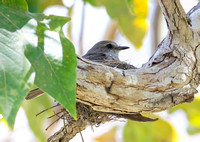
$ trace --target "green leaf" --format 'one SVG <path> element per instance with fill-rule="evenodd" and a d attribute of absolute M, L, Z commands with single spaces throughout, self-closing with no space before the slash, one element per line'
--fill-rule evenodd
<path fill-rule="evenodd" d="M 49 30 L 59 32 L 63 29 L 62 28 L 64 25 L 65 24 L 69 21 L 70 21 L 70 18 L 69 17 L 65 17 L 52 15 L 46 16 L 43 14 L 39 13 L 35 14 L 30 14 L 30 13 L 28 14 L 32 16 L 32 18 L 33 18 L 37 21 L 38 21 L 40 25 L 38 26 L 42 26 L 44 29 L 45 30 Z M 49 26 L 46 26 L 47 25 Z"/>
<path fill-rule="evenodd" d="M 60 103 L 69 110 L 73 117 L 75 114 L 75 99 L 76 61 L 76 57 L 73 45 L 72 46 L 71 42 L 64 38 L 63 34 L 60 30 L 62 29 L 62 25 L 69 20 L 69 18 L 63 17 L 50 16 L 46 16 L 42 14 L 32 14 L 27 12 L 19 11 L 3 5 L 0 5 L 0 16 L 1 20 L 0 25 L 0 91 L 0 111 L 4 117 L 10 127 L 13 128 L 16 115 L 20 105 L 24 99 L 30 87 L 33 82 L 29 79 L 32 73 L 30 64 L 27 59 L 28 58 L 31 62 L 31 64 L 36 72 L 36 77 L 35 81 L 37 86 L 52 96 Z M 57 57 L 57 55 L 51 55 L 44 52 L 44 48 L 47 53 L 49 49 L 56 48 L 61 47 L 63 52 L 61 57 Z M 25 46 L 26 47 L 27 58 L 25 57 L 24 52 Z M 51 31 L 54 35 L 48 35 Z M 28 81 L 30 81 L 30 85 L 29 86 Z M 58 31 L 60 32 L 52 32 L 53 31 Z M 69 52 L 65 51 L 69 49 Z M 66 87 L 67 84 L 70 87 Z"/>
<path fill-rule="evenodd" d="M 26 2 L 26 0 L 0 0 L 0 5 L 2 5 L 10 7 L 10 8 L 22 11 L 28 11 L 28 6 Z"/>
<path fill-rule="evenodd" d="M 97 6 L 97 4 L 95 0 L 84 0 L 84 2 L 87 2 L 93 6 Z"/>
<path fill-rule="evenodd" d="M 66 39 L 61 30 L 58 36 L 60 37 L 60 41 L 54 41 L 52 44 L 51 42 L 56 34 L 55 32 L 52 32 L 53 35 L 46 35 L 44 31 L 46 31 L 46 30 L 45 26 L 41 24 L 42 25 L 39 24 L 37 28 L 37 34 L 39 38 L 38 41 L 38 46 L 35 46 L 31 44 L 28 44 L 25 52 L 27 57 L 31 63 L 36 72 L 35 83 L 39 88 L 50 95 L 66 108 L 73 117 L 77 116 L 76 115 L 76 111 L 75 107 L 76 101 L 76 67 L 77 63 L 76 60 L 76 56 L 73 44 L 67 39 Z M 62 48 L 63 53 L 61 58 L 57 59 L 53 56 L 50 54 L 44 52 L 44 48 L 48 47 L 49 48 L 48 46 L 53 46 L 59 50 L 59 48 Z M 45 41 L 47 41 L 50 43 L 45 44 Z"/>
<path fill-rule="evenodd" d="M 133 121 L 128 121 L 124 129 L 124 134 L 123 132 L 124 138 L 124 142 L 161 142 L 168 142 L 175 141 L 176 138 L 177 140 L 177 135 L 175 131 L 168 122 L 164 121 L 161 119 L 157 120 L 159 121 L 148 123 L 144 123 Z"/>
<path fill-rule="evenodd" d="M 75 52 L 75 49 L 73 45 L 68 39 L 64 37 L 64 35 L 62 31 L 60 31 L 60 37 L 61 43 L 63 47 L 63 62 L 62 62 L 64 66 L 63 67 L 65 68 L 63 68 L 65 72 L 63 76 L 66 80 L 62 81 L 64 82 L 64 86 L 66 91 L 66 95 L 65 93 L 61 96 L 66 96 L 67 95 L 69 97 L 64 97 L 64 98 L 68 99 L 65 101 L 64 102 L 62 97 L 61 97 L 59 102 L 63 102 L 64 103 L 61 103 L 69 112 L 75 119 L 76 117 L 76 81 L 76 74 L 77 60 Z M 62 71 L 61 72 L 62 74 Z M 67 102 L 68 101 L 70 102 Z"/>
<path fill-rule="evenodd" d="M 199 122 L 200 118 L 200 98 L 198 97 L 196 97 L 192 103 L 187 103 L 181 104 L 169 110 L 169 113 L 172 113 L 180 109 L 181 109 L 186 113 L 189 123 L 188 129 L 187 130 L 189 134 L 195 134 L 200 133 L 200 120 Z"/>
<path fill-rule="evenodd" d="M 62 31 L 62 27 L 63 27 L 65 23 L 66 25 L 66 22 L 70 21 L 70 18 L 66 17 L 57 16 L 51 15 L 49 16 L 48 16 L 47 20 L 51 19 L 49 22 L 50 29 L 54 31 L 58 31 L 56 32 Z"/>
<path fill-rule="evenodd" d="M 127 4 L 125 0 L 96 0 L 97 5 L 100 6 L 105 6 L 107 12 L 112 19 L 117 21 L 120 29 L 123 33 L 128 39 L 130 41 L 135 45 L 137 49 L 141 48 L 142 43 L 148 27 L 147 17 L 148 11 L 147 0 L 133 0 L 130 2 L 128 4 L 129 9 L 127 8 Z M 129 10 L 130 8 L 132 12 L 130 14 Z M 134 11 L 134 15 L 133 13 Z"/>
<path fill-rule="evenodd" d="M 14 10 L 9 7 L 3 6 L 3 5 L 1 6 L 0 4 L 0 16 L 1 20 L 0 24 L 1 32 L 4 28 L 4 30 L 11 32 L 10 35 L 11 34 L 13 33 L 12 32 L 16 32 L 18 35 L 18 33 L 21 34 L 21 33 L 22 32 L 16 31 L 22 28 L 31 18 L 28 16 L 26 12 L 25 12 Z M 24 38 L 23 40 L 25 40 Z"/>
<path fill-rule="evenodd" d="M 60 6 L 64 6 L 62 0 L 27 0 L 28 5 L 29 9 L 30 12 L 39 13 L 37 12 L 42 12 L 47 8 L 51 6 L 60 5 Z"/>
<path fill-rule="evenodd" d="M 29 17 L 22 18 L 24 17 L 21 14 L 22 12 L 17 11 L 9 9 L 1 5 L 0 8 L 0 20 L 1 18 L 0 27 L 0 103 L 0 111 L 4 117 L 10 127 L 13 128 L 16 115 L 21 103 L 24 99 L 25 96 L 29 89 L 29 87 L 27 83 L 27 81 L 29 77 L 28 73 L 30 68 L 30 65 L 24 54 L 23 42 L 25 41 L 24 35 L 18 30 L 22 27 L 28 22 L 29 18 Z M 17 21 L 21 19 L 21 22 Z"/>
<path fill-rule="evenodd" d="M 28 119 L 29 125 L 31 129 L 35 135 L 41 142 L 45 142 L 47 139 L 43 125 L 45 122 L 48 116 L 49 116 L 53 115 L 53 111 L 47 111 L 43 113 L 36 117 L 36 114 L 47 108 L 51 107 L 52 106 L 51 99 L 47 96 L 49 95 L 45 94 L 41 96 L 29 101 L 24 101 L 22 105 L 22 106 L 25 111 L 26 115 Z"/>
<path fill-rule="evenodd" d="M 134 15 L 134 3 L 133 5 L 134 0 L 126 0 L 130 13 Z M 143 1 L 144 0 L 142 0 L 142 1 Z"/>

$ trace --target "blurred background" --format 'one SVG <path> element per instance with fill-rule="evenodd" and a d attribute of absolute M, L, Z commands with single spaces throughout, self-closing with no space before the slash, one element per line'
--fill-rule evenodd
<path fill-rule="evenodd" d="M 115 41 L 120 45 L 130 46 L 131 48 L 120 53 L 120 59 L 134 65 L 134 66 L 139 67 L 146 62 L 155 51 L 157 46 L 167 33 L 167 27 L 157 0 L 84 0 L 27 0 L 29 7 L 29 11 L 35 13 L 41 12 L 47 15 L 55 15 L 71 17 L 71 21 L 66 24 L 63 28 L 66 37 L 72 41 L 76 49 L 76 53 L 79 55 L 83 55 L 97 42 L 101 40 L 111 40 Z M 195 99 L 192 103 L 186 103 L 175 107 L 167 111 L 160 112 L 151 117 L 159 117 L 158 121 L 151 123 L 145 123 L 129 121 L 123 119 L 117 120 L 119 121 L 108 122 L 98 127 L 89 127 L 82 132 L 83 137 L 85 142 L 189 142 L 200 142 L 200 97 L 197 93 Z M 13 131 L 10 131 L 5 122 L 0 120 L 0 142 L 42 142 L 61 128 L 63 124 L 62 120 L 57 122 L 49 128 L 47 127 L 56 119 L 46 119 L 50 116 L 53 115 L 56 110 L 52 109 L 36 117 L 35 115 L 44 109 L 52 106 L 55 102 L 47 94 L 30 101 L 24 101 L 23 104 L 18 113 Z M 186 13 L 199 2 L 196 0 L 180 0 L 183 7 Z M 82 142 L 80 134 L 78 134 L 69 142 Z"/>

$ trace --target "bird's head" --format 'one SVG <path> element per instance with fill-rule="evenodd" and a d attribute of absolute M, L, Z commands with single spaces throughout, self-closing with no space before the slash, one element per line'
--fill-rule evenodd
<path fill-rule="evenodd" d="M 118 56 L 119 51 L 124 50 L 130 48 L 126 46 L 120 46 L 116 44 L 116 43 L 112 41 L 104 40 L 105 41 L 101 41 L 95 44 L 87 53 L 107 53 L 113 55 L 111 54 Z"/>

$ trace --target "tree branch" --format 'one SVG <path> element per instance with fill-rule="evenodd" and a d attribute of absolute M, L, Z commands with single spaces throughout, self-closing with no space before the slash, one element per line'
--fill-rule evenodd
<path fill-rule="evenodd" d="M 122 70 L 105 66 L 104 65 L 88 61 L 78 58 L 77 77 L 77 101 L 90 105 L 95 110 L 116 113 L 152 113 L 168 109 L 178 104 L 185 102 L 190 102 L 197 91 L 196 89 L 199 83 L 199 71 L 197 67 L 199 60 L 197 60 L 197 47 L 199 47 L 199 39 L 198 35 L 192 32 L 188 25 L 184 11 L 178 0 L 162 1 L 160 1 L 161 8 L 168 24 L 169 32 L 165 39 L 160 44 L 155 54 L 151 57 L 149 61 L 140 68 L 128 70 Z"/>
<path fill-rule="evenodd" d="M 187 32 L 185 31 L 180 31 L 183 29 L 188 29 L 189 27 L 186 19 L 186 15 L 181 5 L 179 0 L 159 0 L 159 3 L 162 11 L 167 23 L 168 27 L 168 28 L 173 35 L 173 32 L 177 31 L 178 33 L 181 32 Z"/>
<path fill-rule="evenodd" d="M 77 101 L 88 105 L 95 110 L 99 112 L 106 112 L 116 114 L 127 114 L 150 113 L 162 111 L 170 108 L 181 103 L 192 101 L 197 90 L 196 89 L 200 82 L 200 50 L 199 46 L 200 40 L 198 33 L 194 32 L 189 28 L 184 11 L 178 0 L 160 0 L 160 5 L 168 25 L 169 31 L 166 37 L 159 45 L 156 52 L 149 60 L 149 61 L 140 68 L 136 69 L 124 70 L 110 67 L 83 59 L 78 56 L 77 77 Z M 68 141 L 63 134 L 64 129 L 62 129 L 57 133 L 48 141 L 55 141 L 59 140 L 64 141 Z"/>
<path fill-rule="evenodd" d="M 152 20 L 150 23 L 150 29 L 152 29 L 151 36 L 151 40 L 150 38 L 151 42 L 151 56 L 157 49 L 157 47 L 159 43 L 158 39 L 159 41 L 159 36 L 161 32 L 160 31 L 161 12 L 161 9 L 157 1 L 154 2 L 155 7 L 153 15 Z"/>

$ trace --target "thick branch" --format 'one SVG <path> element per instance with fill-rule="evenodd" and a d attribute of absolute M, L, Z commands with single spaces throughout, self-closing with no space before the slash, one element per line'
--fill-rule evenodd
<path fill-rule="evenodd" d="M 181 5 L 179 0 L 159 0 L 159 3 L 162 11 L 167 23 L 168 27 L 168 28 L 173 35 L 175 31 L 178 31 L 178 35 L 180 31 L 184 33 L 185 32 L 187 35 L 187 32 L 186 31 L 181 31 L 181 30 L 186 29 L 188 29 L 188 24 L 187 22 L 185 13 Z"/>
<path fill-rule="evenodd" d="M 197 34 L 192 32 L 188 25 L 184 11 L 178 0 L 162 1 L 160 1 L 161 8 L 168 24 L 169 33 L 161 43 L 158 49 L 148 62 L 138 69 L 127 70 L 123 70 L 112 68 L 96 63 L 84 60 L 79 57 L 77 72 L 77 100 L 81 102 L 89 105 L 94 109 L 100 111 L 116 113 L 150 113 L 165 110 L 181 103 L 191 101 L 195 93 L 197 93 L 196 89 L 199 83 L 199 71 L 197 67 L 200 61 L 196 59 L 199 45 L 199 38 Z"/>
<path fill-rule="evenodd" d="M 181 103 L 192 101 L 195 93 L 197 93 L 196 89 L 200 82 L 200 50 L 199 46 L 200 40 L 198 33 L 194 32 L 189 28 L 184 11 L 178 0 L 160 0 L 160 5 L 168 25 L 169 31 L 167 36 L 160 44 L 156 52 L 149 60 L 149 61 L 140 68 L 136 69 L 124 70 L 110 67 L 83 59 L 78 56 L 77 79 L 77 101 L 91 106 L 91 110 L 101 114 L 99 111 L 106 112 L 113 114 L 125 114 L 152 113 L 168 109 Z M 49 139 L 49 141 L 69 141 L 68 137 L 64 133 L 64 129 L 61 130 Z M 88 124 L 83 123 L 85 128 Z M 76 126 L 72 128 L 75 130 Z"/>

